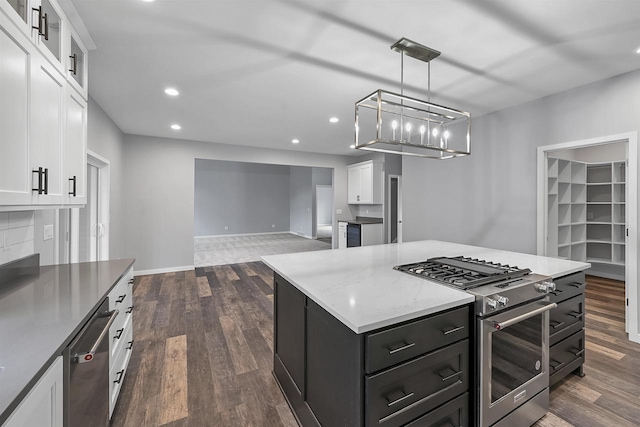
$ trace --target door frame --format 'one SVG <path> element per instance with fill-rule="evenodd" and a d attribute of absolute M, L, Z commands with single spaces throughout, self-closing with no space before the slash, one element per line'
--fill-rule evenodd
<path fill-rule="evenodd" d="M 391 243 L 391 226 L 390 222 L 391 218 L 391 205 L 392 203 L 390 190 L 391 188 L 391 183 L 392 179 L 397 179 L 398 183 L 397 202 L 398 206 L 397 207 L 398 225 L 397 223 L 398 237 L 397 243 L 402 243 L 402 179 L 402 175 L 393 174 L 389 174 L 388 177 L 387 184 L 388 202 L 389 202 L 385 212 L 387 220 L 387 243 Z"/>
<path fill-rule="evenodd" d="M 619 142 L 626 142 L 628 159 L 627 178 L 626 224 L 628 235 L 625 247 L 626 252 L 625 273 L 625 291 L 627 303 L 626 314 L 626 330 L 631 341 L 640 343 L 640 319 L 638 315 L 638 309 L 640 305 L 638 287 L 638 271 L 637 267 L 638 253 L 638 188 L 640 187 L 638 171 L 638 131 L 544 146 L 537 147 L 537 255 L 546 256 L 547 220 L 547 157 L 550 152 L 571 149 L 589 147 Z"/>
<path fill-rule="evenodd" d="M 100 224 L 102 236 L 100 236 L 97 260 L 102 261 L 109 259 L 110 209 L 110 161 L 91 150 L 87 150 L 87 164 L 98 168 L 98 190 L 99 194 L 98 203 L 98 224 Z M 79 224 L 80 208 L 71 208 L 69 214 L 69 263 L 79 263 Z M 64 215 L 58 215 L 57 222 L 62 227 L 60 221 L 64 220 Z M 58 243 L 56 243 L 56 262 L 59 262 Z M 87 185 L 86 190 L 88 194 L 89 189 Z M 59 237 L 60 233 L 55 233 Z"/>

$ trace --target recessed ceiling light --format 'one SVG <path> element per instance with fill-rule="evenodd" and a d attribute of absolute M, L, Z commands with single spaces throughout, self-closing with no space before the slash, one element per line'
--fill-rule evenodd
<path fill-rule="evenodd" d="M 178 124 L 172 124 L 171 127 L 171 129 L 176 130 L 180 130 L 181 128 L 182 127 Z"/>
<path fill-rule="evenodd" d="M 165 94 L 172 96 L 176 96 L 179 95 L 179 91 L 177 89 L 173 88 L 167 88 L 164 90 Z M 148 0 L 144 0 L 146 1 Z"/>
<path fill-rule="evenodd" d="M 351 144 L 349 148 L 354 149 L 355 149 L 355 144 L 352 144 L 352 146 Z"/>
<path fill-rule="evenodd" d="M 339 118 L 337 117 L 332 117 L 328 120 L 332 123 L 336 123 L 339 122 Z"/>
<path fill-rule="evenodd" d="M 636 51 L 636 53 L 639 53 L 640 55 L 640 49 L 639 47 Z"/>
<path fill-rule="evenodd" d="M 155 0 L 143 0 L 141 1 L 148 2 L 152 2 Z"/>
<path fill-rule="evenodd" d="M 297 139 L 293 139 L 291 142 L 294 144 L 298 144 L 300 141 Z"/>

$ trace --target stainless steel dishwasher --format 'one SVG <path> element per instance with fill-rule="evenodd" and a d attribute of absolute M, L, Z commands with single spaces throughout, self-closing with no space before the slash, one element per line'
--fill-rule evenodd
<path fill-rule="evenodd" d="M 104 427 L 109 425 L 109 342 L 106 338 L 109 334 L 109 329 L 118 314 L 118 310 L 109 311 L 108 297 L 101 305 L 91 318 L 66 349 L 64 354 L 65 362 L 65 378 L 68 383 L 65 389 L 65 427 Z"/>

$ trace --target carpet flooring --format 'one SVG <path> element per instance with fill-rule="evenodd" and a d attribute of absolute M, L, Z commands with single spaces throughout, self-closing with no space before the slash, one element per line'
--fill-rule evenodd
<path fill-rule="evenodd" d="M 260 256 L 332 249 L 330 243 L 309 239 L 288 233 L 278 233 L 276 234 L 263 234 L 236 236 L 196 237 L 194 241 L 194 266 L 199 267 L 212 266 L 260 261 Z"/>

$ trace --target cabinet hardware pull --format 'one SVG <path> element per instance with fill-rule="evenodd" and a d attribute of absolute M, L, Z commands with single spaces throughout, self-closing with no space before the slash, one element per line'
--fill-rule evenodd
<path fill-rule="evenodd" d="M 77 191 L 77 176 L 74 175 L 73 178 L 69 178 L 69 182 L 70 180 L 72 183 L 72 191 L 69 192 L 69 196 L 70 195 L 74 197 L 78 196 L 77 195 L 76 189 Z"/>
<path fill-rule="evenodd" d="M 577 319 L 582 318 L 583 314 L 583 313 L 573 311 L 567 314 Z"/>
<path fill-rule="evenodd" d="M 571 352 L 575 355 L 573 356 L 581 356 L 585 351 L 585 349 L 580 349 L 582 350 L 575 350 Z"/>
<path fill-rule="evenodd" d="M 555 329 L 556 329 L 561 326 L 565 324 L 565 322 L 559 322 L 553 325 L 550 326 Z"/>
<path fill-rule="evenodd" d="M 38 26 L 32 26 L 32 29 L 34 29 L 38 30 L 38 35 L 43 37 L 44 33 L 42 31 L 42 23 L 43 19 L 42 6 L 37 7 L 39 8 L 32 8 L 33 11 L 37 11 L 38 13 Z"/>
<path fill-rule="evenodd" d="M 571 287 L 579 288 L 585 285 L 582 283 L 576 282 L 572 282 L 574 283 L 571 283 L 567 286 L 573 286 Z"/>
<path fill-rule="evenodd" d="M 455 327 L 452 329 L 445 331 L 443 331 L 443 335 L 448 335 L 452 333 L 457 332 L 464 329 L 466 327 L 462 326 L 458 326 L 460 327 Z"/>
<path fill-rule="evenodd" d="M 414 396 L 414 393 L 412 392 L 407 394 L 395 400 L 388 403 L 387 406 L 390 407 L 413 396 Z"/>
<path fill-rule="evenodd" d="M 556 290 L 549 293 L 557 296 L 559 294 L 564 292 L 564 290 L 560 289 L 556 289 Z"/>
<path fill-rule="evenodd" d="M 77 54 L 74 54 L 69 56 L 69 57 L 72 61 L 72 68 L 68 70 L 71 72 L 75 75 L 77 75 Z"/>
<path fill-rule="evenodd" d="M 133 284 L 134 283 L 134 279 L 133 278 L 128 281 L 129 284 Z"/>
<path fill-rule="evenodd" d="M 114 334 L 114 339 L 120 339 L 124 331 L 124 328 L 117 330 L 115 336 Z"/>
<path fill-rule="evenodd" d="M 125 313 L 128 314 L 132 313 L 133 309 L 133 306 L 130 306 L 126 311 Z"/>
<path fill-rule="evenodd" d="M 48 17 L 48 13 L 44 13 L 43 17 L 44 25 L 44 34 L 41 35 L 43 35 L 45 40 L 48 41 L 49 39 L 49 28 Z"/>
<path fill-rule="evenodd" d="M 134 340 L 128 342 L 128 346 L 126 348 L 127 350 L 131 350 L 133 347 Z"/>
<path fill-rule="evenodd" d="M 445 376 L 444 377 L 442 373 L 437 374 L 441 376 L 443 382 L 447 382 L 446 381 L 461 375 L 463 374 L 463 373 L 462 369 L 461 371 L 455 372 L 452 374 Z"/>
<path fill-rule="evenodd" d="M 37 191 L 39 195 L 40 194 L 43 194 L 44 190 L 43 189 L 43 169 L 44 168 L 40 167 L 36 170 L 32 170 L 32 173 L 37 173 L 38 175 L 38 188 L 32 188 L 32 191 Z"/>
<path fill-rule="evenodd" d="M 394 349 L 393 350 L 389 349 L 389 354 L 391 355 L 415 346 L 415 341 L 414 343 L 410 343 L 398 348 Z"/>
<path fill-rule="evenodd" d="M 44 190 L 43 190 L 45 195 L 48 195 L 48 183 L 49 185 L 48 176 L 48 168 L 44 168 Z"/>
<path fill-rule="evenodd" d="M 126 294 L 122 295 L 116 300 L 116 303 L 122 303 L 125 299 L 126 298 Z"/>
<path fill-rule="evenodd" d="M 552 367 L 554 371 L 558 369 L 562 366 L 566 364 L 566 362 L 560 362 L 553 360 L 550 361 L 550 366 Z M 555 366 L 554 364 L 555 362 Z"/>
<path fill-rule="evenodd" d="M 123 375 L 125 371 L 123 368 L 122 370 L 117 372 L 117 377 L 114 381 L 115 384 L 119 384 L 121 381 L 123 377 Z"/>

